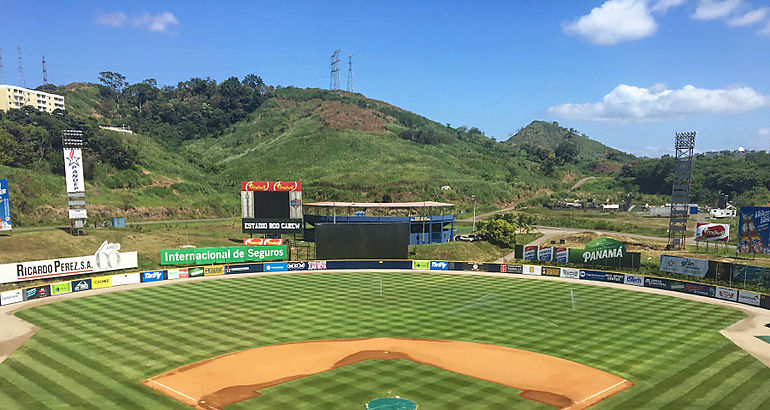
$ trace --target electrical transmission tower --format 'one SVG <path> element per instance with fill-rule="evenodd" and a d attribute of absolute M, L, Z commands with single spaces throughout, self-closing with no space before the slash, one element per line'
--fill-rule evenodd
<path fill-rule="evenodd" d="M 348 55 L 349 59 L 349 66 L 347 82 L 347 91 L 353 93 L 354 91 L 353 69 L 353 65 L 352 58 L 353 54 L 351 53 Z"/>
<path fill-rule="evenodd" d="M 673 171 L 673 178 L 669 230 L 667 249 L 686 249 L 686 237 L 687 221 L 689 213 L 690 194 L 690 190 L 694 144 L 696 132 L 677 132 L 675 140 L 675 159 Z"/>
<path fill-rule="evenodd" d="M 6 81 L 6 79 L 3 67 L 2 60 L 2 50 L 0 47 L 0 84 L 4 84 Z"/>
<path fill-rule="evenodd" d="M 43 55 L 42 62 L 43 81 L 43 84 L 48 84 L 47 75 L 47 71 L 45 58 Z"/>
<path fill-rule="evenodd" d="M 340 54 L 340 49 L 336 49 L 333 53 L 330 58 L 330 65 L 331 69 L 330 76 L 330 90 L 340 90 Z"/>
<path fill-rule="evenodd" d="M 26 88 L 26 85 L 23 72 L 22 59 L 22 54 L 21 50 L 20 45 L 17 45 L 18 57 L 18 69 L 19 81 L 19 85 Z"/>

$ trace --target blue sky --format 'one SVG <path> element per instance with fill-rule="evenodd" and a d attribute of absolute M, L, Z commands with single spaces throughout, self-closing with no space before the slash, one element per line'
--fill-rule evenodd
<path fill-rule="evenodd" d="M 134 83 L 150 77 L 169 85 L 197 76 L 222 80 L 255 72 L 271 85 L 329 88 L 329 56 L 336 47 L 343 51 L 341 85 L 347 84 L 347 53 L 354 53 L 355 91 L 418 113 L 438 122 L 477 127 L 499 141 L 535 119 L 560 122 L 604 143 L 640 155 L 671 153 L 675 131 L 698 131 L 697 151 L 738 148 L 770 149 L 770 4 L 768 0 L 451 1 L 339 1 L 309 2 L 286 1 L 200 2 L 194 1 L 68 2 L 0 1 L 0 41 L 6 83 L 18 82 L 16 46 L 21 44 L 26 84 L 33 87 L 42 83 L 41 58 L 47 59 L 49 81 L 57 85 L 85 81 L 96 82 L 99 71 L 118 71 Z"/>

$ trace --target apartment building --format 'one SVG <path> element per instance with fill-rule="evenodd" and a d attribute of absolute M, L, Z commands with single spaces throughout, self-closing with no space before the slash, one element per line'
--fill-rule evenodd
<path fill-rule="evenodd" d="M 10 109 L 19 109 L 25 105 L 34 107 L 39 110 L 51 113 L 56 109 L 65 110 L 64 97 L 62 96 L 24 88 L 10 85 L 0 85 L 0 110 L 7 111 Z"/>

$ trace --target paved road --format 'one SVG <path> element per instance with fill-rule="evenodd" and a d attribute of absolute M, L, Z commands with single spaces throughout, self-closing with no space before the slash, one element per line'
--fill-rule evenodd
<path fill-rule="evenodd" d="M 589 180 L 596 178 L 593 176 L 589 176 L 591 177 L 585 177 L 581 179 L 574 184 L 572 188 L 569 189 L 569 191 L 575 190 Z"/>
<path fill-rule="evenodd" d="M 234 219 L 232 218 L 209 218 L 207 219 L 199 219 L 177 220 L 144 221 L 134 222 L 126 222 L 126 225 L 148 225 L 157 224 L 180 223 L 212 222 L 219 221 L 226 221 Z M 68 230 L 70 226 L 47 226 L 45 227 L 40 227 L 14 228 L 13 231 L 25 232 L 53 230 L 60 229 Z"/>

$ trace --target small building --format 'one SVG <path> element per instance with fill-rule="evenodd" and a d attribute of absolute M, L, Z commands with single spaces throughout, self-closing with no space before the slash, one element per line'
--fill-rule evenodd
<path fill-rule="evenodd" d="M 399 223 L 408 222 L 410 226 L 410 233 L 409 244 L 413 245 L 449 242 L 454 236 L 454 204 L 429 201 L 422 202 L 380 203 L 330 202 L 322 202 L 303 204 L 304 210 L 304 237 L 306 241 L 314 241 L 314 226 L 319 223 Z"/>
<path fill-rule="evenodd" d="M 65 110 L 65 106 L 64 97 L 62 96 L 29 89 L 10 85 L 0 85 L 0 111 L 6 111 L 13 109 L 20 109 L 25 106 L 31 106 L 41 111 L 45 111 L 51 113 L 57 109 Z"/>

